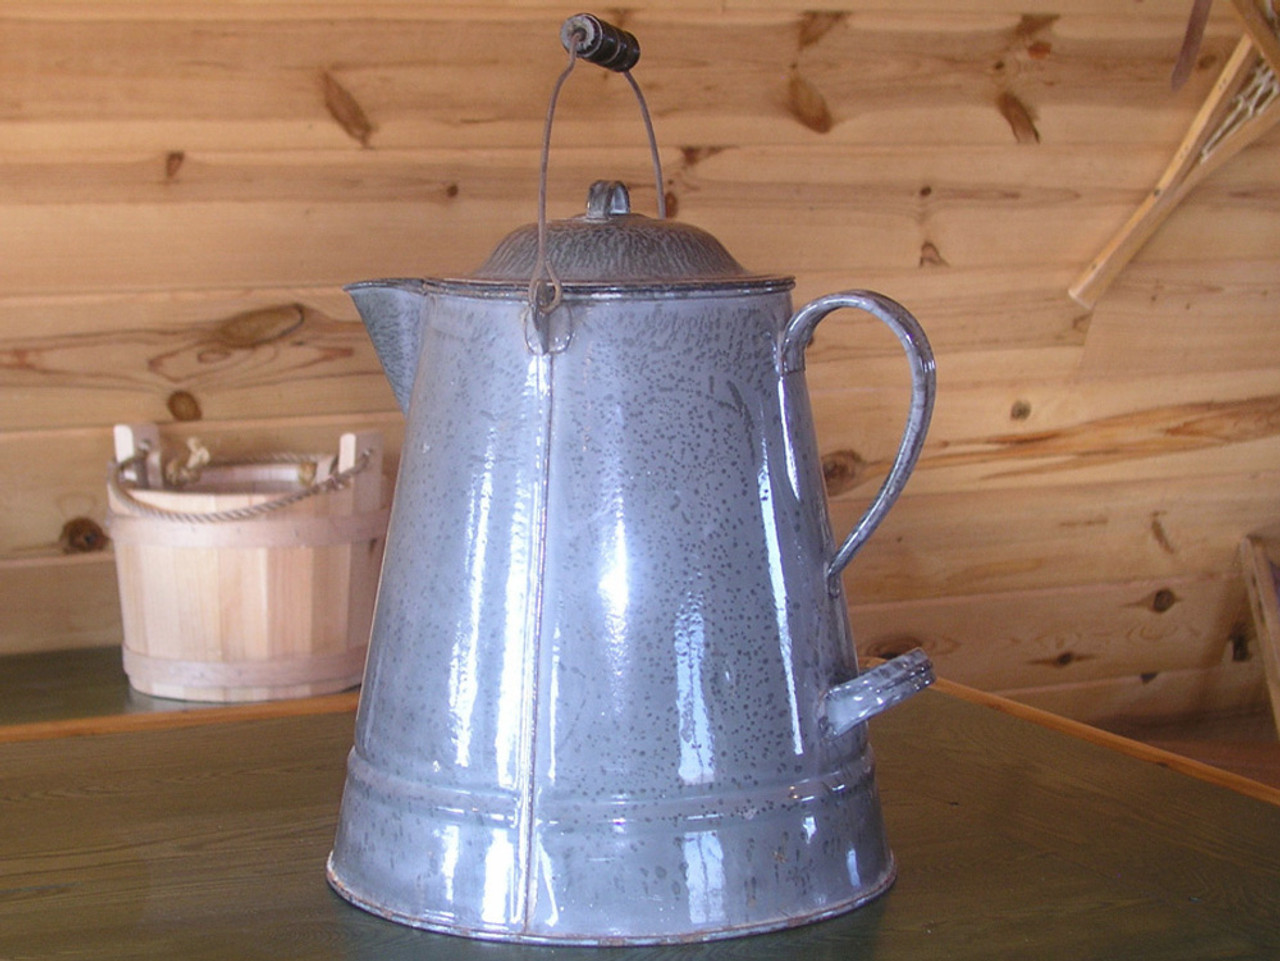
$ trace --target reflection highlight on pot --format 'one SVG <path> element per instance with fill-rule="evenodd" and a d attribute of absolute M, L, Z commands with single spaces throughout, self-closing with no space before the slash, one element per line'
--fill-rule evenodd
<path fill-rule="evenodd" d="M 793 648 L 787 600 L 788 592 L 777 526 L 781 519 L 775 508 L 767 453 L 762 452 L 760 468 L 757 477 L 762 530 L 766 544 L 768 572 L 781 653 L 781 663 L 786 675 L 786 686 L 793 753 L 797 756 L 804 755 L 805 749 L 801 728 L 799 709 L 794 672 Z"/>
<path fill-rule="evenodd" d="M 679 733 L 679 777 L 683 783 L 692 785 L 714 782 L 716 775 L 714 743 L 702 673 L 706 638 L 702 607 L 702 594 L 689 594 L 677 616 L 674 635 L 676 666 L 675 674 L 680 722 Z"/>
<path fill-rule="evenodd" d="M 719 837 L 711 831 L 682 836 L 681 841 L 684 858 L 688 866 L 685 877 L 685 882 L 688 888 L 686 903 L 691 923 L 699 924 L 716 923 L 725 916 L 725 878 L 723 849 Z"/>

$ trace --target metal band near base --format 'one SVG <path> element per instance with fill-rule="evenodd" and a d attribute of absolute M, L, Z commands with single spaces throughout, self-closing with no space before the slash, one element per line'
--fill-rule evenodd
<path fill-rule="evenodd" d="M 252 520 L 205 524 L 155 519 L 111 512 L 108 517 L 108 533 L 119 544 L 144 547 L 230 548 L 317 547 L 353 544 L 383 538 L 387 529 L 389 510 L 347 515 L 280 515 Z"/>
<path fill-rule="evenodd" d="M 297 656 L 276 660 L 200 661 L 153 657 L 124 647 L 123 652 L 124 670 L 135 686 L 154 684 L 204 688 L 263 687 L 270 688 L 349 680 L 349 686 L 360 682 L 368 646 L 362 646 L 336 654 Z"/>

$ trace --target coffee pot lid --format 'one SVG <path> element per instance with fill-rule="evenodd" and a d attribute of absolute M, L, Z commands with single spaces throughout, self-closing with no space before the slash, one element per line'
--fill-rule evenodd
<path fill-rule="evenodd" d="M 780 278 L 766 278 L 747 272 L 709 232 L 688 224 L 632 213 L 627 187 L 619 181 L 596 181 L 589 190 L 586 212 L 578 217 L 546 222 L 543 249 L 545 260 L 539 258 L 539 224 L 525 224 L 504 238 L 470 280 L 528 283 L 532 277 L 540 275 L 543 262 L 550 267 L 562 283 L 614 286 L 688 284 L 736 282 L 749 284 L 767 279 L 776 283 Z"/>

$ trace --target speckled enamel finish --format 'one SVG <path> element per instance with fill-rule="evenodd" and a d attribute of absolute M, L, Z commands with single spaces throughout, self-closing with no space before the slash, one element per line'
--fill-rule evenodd
<path fill-rule="evenodd" d="M 850 710 L 839 734 L 827 720 L 828 698 L 858 686 L 843 592 L 828 570 L 837 547 L 828 524 L 820 463 L 801 369 L 787 370 L 781 346 L 790 311 L 789 283 L 619 292 L 566 287 L 558 323 L 566 335 L 554 351 L 531 351 L 525 335 L 527 308 L 519 292 L 447 282 L 401 281 L 352 289 L 371 329 L 394 315 L 415 325 L 413 336 L 373 334 L 393 351 L 414 343 L 420 351 L 368 662 L 329 877 L 336 891 L 362 907 L 403 923 L 482 938 L 549 943 L 656 943 L 724 937 L 790 926 L 846 911 L 886 890 L 895 873 L 881 818 L 863 719 L 878 708 Z"/>

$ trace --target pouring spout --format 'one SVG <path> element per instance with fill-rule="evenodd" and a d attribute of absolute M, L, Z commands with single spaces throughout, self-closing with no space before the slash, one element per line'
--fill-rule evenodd
<path fill-rule="evenodd" d="M 427 297 L 423 282 L 415 279 L 393 279 L 355 283 L 344 288 L 356 304 L 402 413 L 408 413 L 418 362 L 421 329 Z"/>
<path fill-rule="evenodd" d="M 917 648 L 890 660 L 827 692 L 823 700 L 830 737 L 838 736 L 886 709 L 897 704 L 933 683 L 935 679 L 932 663 L 923 649 Z"/>

